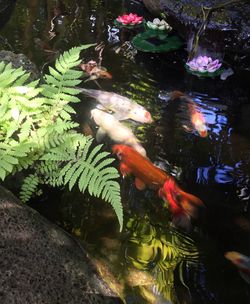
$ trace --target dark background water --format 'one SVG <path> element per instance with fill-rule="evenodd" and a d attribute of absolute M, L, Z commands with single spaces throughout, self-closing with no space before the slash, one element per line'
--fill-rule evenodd
<path fill-rule="evenodd" d="M 250 209 L 249 205 L 250 189 L 250 103 L 249 72 L 239 71 L 225 81 L 218 79 L 200 79 L 185 72 L 184 65 L 187 55 L 185 47 L 175 52 L 160 55 L 139 52 L 134 56 L 116 50 L 133 34 L 119 31 L 116 35 L 113 20 L 124 12 L 137 12 L 152 19 L 139 2 L 114 0 L 110 1 L 17 1 L 12 17 L 0 31 L 2 48 L 24 53 L 43 71 L 55 60 L 59 53 L 77 45 L 104 41 L 105 46 L 102 63 L 113 75 L 113 80 L 97 80 L 103 90 L 109 90 L 132 98 L 147 107 L 154 119 L 154 123 L 146 126 L 132 123 L 130 125 L 136 135 L 140 138 L 149 158 L 171 172 L 180 172 L 179 181 L 184 190 L 194 194 L 204 201 L 206 211 L 197 222 L 193 222 L 193 229 L 188 240 L 184 232 L 176 236 L 179 241 L 175 243 L 171 237 L 176 232 L 170 225 L 168 213 L 154 193 L 148 190 L 141 192 L 135 189 L 132 179 L 121 180 L 122 196 L 125 212 L 125 221 L 126 225 L 122 234 L 118 233 L 118 225 L 112 209 L 104 203 L 77 192 L 47 190 L 47 194 L 38 202 L 33 202 L 32 206 L 49 218 L 82 239 L 91 252 L 108 263 L 122 284 L 127 303 L 209 303 L 250 303 L 250 287 L 238 274 L 237 269 L 224 259 L 224 252 L 234 250 L 250 256 Z M 191 95 L 198 108 L 205 116 L 208 126 L 208 137 L 202 139 L 190 126 L 187 102 L 168 102 L 165 97 L 168 91 L 179 90 Z M 129 282 L 129 273 L 132 269 L 146 269 L 155 283 L 143 282 L 137 284 Z M 82 97 L 82 103 L 78 106 L 76 119 L 82 124 L 87 120 L 93 126 L 89 118 L 89 110 L 93 105 L 92 101 Z M 190 261 L 190 253 L 185 252 L 185 241 L 200 254 L 195 261 Z M 98 59 L 98 53 L 92 49 L 85 52 L 83 60 Z M 163 247 L 168 246 L 177 255 L 176 259 L 165 254 Z M 53 9 L 59 5 L 61 12 L 52 25 Z M 156 300 L 150 300 L 144 289 L 145 284 Z M 85 85 L 90 88 L 98 89 L 95 83 L 89 82 Z M 110 140 L 105 143 L 106 150 L 110 150 Z M 168 238 L 167 243 L 162 240 Z"/>

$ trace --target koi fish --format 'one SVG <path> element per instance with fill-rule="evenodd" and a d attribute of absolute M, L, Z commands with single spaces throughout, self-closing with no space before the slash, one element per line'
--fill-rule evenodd
<path fill-rule="evenodd" d="M 197 109 L 196 108 L 194 104 L 189 104 L 189 110 L 191 114 L 191 121 L 193 125 L 193 126 L 198 133 L 201 137 L 205 137 L 208 135 L 207 131 L 206 122 L 204 117 L 202 113 Z"/>
<path fill-rule="evenodd" d="M 104 67 L 100 66 L 98 66 L 97 62 L 93 60 L 91 60 L 86 63 L 84 63 L 80 64 L 81 69 L 87 73 L 90 77 L 84 82 L 101 78 L 112 79 L 112 75 Z"/>
<path fill-rule="evenodd" d="M 195 104 L 190 97 L 183 93 L 179 91 L 174 91 L 169 94 L 169 99 L 173 101 L 176 100 L 183 100 L 187 102 L 188 102 L 188 107 L 190 114 L 191 118 L 191 122 L 194 128 L 198 133 L 201 137 L 205 137 L 208 135 L 207 130 L 205 118 L 203 114 L 198 110 Z"/>
<path fill-rule="evenodd" d="M 115 112 L 114 116 L 119 120 L 131 119 L 143 123 L 152 123 L 152 118 L 150 113 L 142 106 L 133 101 L 126 97 L 110 92 L 98 90 L 80 88 L 81 92 L 82 93 L 96 99 L 100 103 L 102 107 L 113 112 Z"/>
<path fill-rule="evenodd" d="M 225 253 L 225 258 L 232 262 L 238 269 L 239 271 L 240 276 L 248 283 L 250 284 L 250 257 L 247 256 L 235 251 L 230 251 Z"/>
<path fill-rule="evenodd" d="M 130 147 L 123 145 L 114 145 L 112 148 L 112 152 L 117 155 L 120 161 L 120 171 L 123 176 L 131 175 L 135 175 L 135 185 L 138 190 L 143 190 L 146 186 L 154 190 L 159 190 L 159 196 L 168 201 L 176 224 L 177 224 L 185 228 L 189 228 L 190 222 L 189 216 L 196 218 L 197 216 L 197 211 L 198 207 L 204 207 L 203 203 L 200 199 L 193 195 L 185 192 L 178 186 L 173 177 L 154 165 L 150 160 L 144 157 Z"/>
<path fill-rule="evenodd" d="M 82 63 L 80 64 L 80 68 L 88 74 L 90 74 L 94 67 L 97 67 L 97 62 L 93 60 L 91 60 L 86 63 Z"/>
<path fill-rule="evenodd" d="M 163 186 L 165 182 L 170 176 L 162 170 L 154 165 L 150 160 L 144 157 L 132 148 L 126 145 L 114 145 L 112 148 L 112 152 L 117 155 L 117 156 L 120 161 L 120 171 L 123 176 L 134 175 L 135 177 L 135 185 L 138 190 L 143 190 L 146 186 L 152 189 L 157 190 Z"/>
<path fill-rule="evenodd" d="M 106 134 L 114 141 L 119 143 L 123 143 L 132 147 L 139 153 L 144 156 L 146 156 L 146 151 L 141 145 L 138 140 L 130 129 L 118 121 L 114 116 L 99 109 L 95 109 L 91 110 L 91 116 L 94 120 L 96 124 L 100 127 L 97 132 L 96 137 L 97 141 L 101 141 L 101 140 Z"/>

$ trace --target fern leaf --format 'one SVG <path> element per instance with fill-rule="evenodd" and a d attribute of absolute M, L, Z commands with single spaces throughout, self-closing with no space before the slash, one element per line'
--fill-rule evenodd
<path fill-rule="evenodd" d="M 120 194 L 120 184 L 113 180 L 119 177 L 117 169 L 108 166 L 115 160 L 107 157 L 108 153 L 100 153 L 101 145 L 96 146 L 90 153 L 88 153 L 92 140 L 90 140 L 84 145 L 84 149 L 79 145 L 75 155 L 76 159 L 71 161 L 62 168 L 59 179 L 65 184 L 68 184 L 70 190 L 78 182 L 79 189 L 83 192 L 88 189 L 89 193 L 97 197 L 101 195 L 107 201 L 111 203 L 117 215 L 119 222 L 122 228 L 122 208 Z"/>
<path fill-rule="evenodd" d="M 21 201 L 25 203 L 29 201 L 32 196 L 37 192 L 39 183 L 39 179 L 37 175 L 35 174 L 30 174 L 25 178 L 21 187 L 20 196 Z"/>

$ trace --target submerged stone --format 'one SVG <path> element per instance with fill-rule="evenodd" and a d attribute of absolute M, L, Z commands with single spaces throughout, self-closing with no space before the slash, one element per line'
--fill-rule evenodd
<path fill-rule="evenodd" d="M 1 304 L 27 304 L 34 303 L 39 304 L 50 303 L 57 304 L 118 303 L 122 303 L 106 284 L 98 275 L 94 267 L 87 257 L 86 253 L 78 242 L 57 226 L 51 223 L 44 218 L 36 211 L 23 204 L 18 200 L 8 191 L 0 186 L 0 267 L 1 271 L 0 278 L 0 294 Z"/>

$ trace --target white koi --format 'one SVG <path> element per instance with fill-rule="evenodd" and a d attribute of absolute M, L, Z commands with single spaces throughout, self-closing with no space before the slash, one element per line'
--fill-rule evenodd
<path fill-rule="evenodd" d="M 95 108 L 96 109 L 91 110 L 91 116 L 99 127 L 96 136 L 97 141 L 99 141 L 107 134 L 114 142 L 119 143 L 123 143 L 123 144 L 131 146 L 133 148 L 142 155 L 146 157 L 146 152 L 145 150 L 141 145 L 138 140 L 130 129 L 118 121 L 114 116 L 99 109 Z"/>
<path fill-rule="evenodd" d="M 102 107 L 115 113 L 114 116 L 119 120 L 131 119 L 138 122 L 145 123 L 152 123 L 152 118 L 150 113 L 142 106 L 133 101 L 126 97 L 110 92 L 98 90 L 81 88 L 81 93 L 85 94 L 96 99 L 100 103 Z"/>

